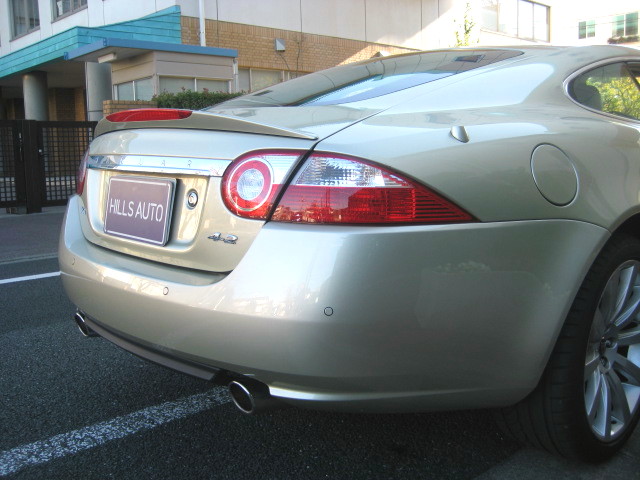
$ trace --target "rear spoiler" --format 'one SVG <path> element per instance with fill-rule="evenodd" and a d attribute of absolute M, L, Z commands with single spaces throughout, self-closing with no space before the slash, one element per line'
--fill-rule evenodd
<path fill-rule="evenodd" d="M 95 133 L 96 137 L 112 131 L 148 128 L 165 128 L 225 131 L 287 137 L 311 140 L 318 140 L 317 136 L 289 129 L 263 124 L 242 118 L 206 112 L 200 111 L 193 111 L 187 118 L 166 120 L 113 122 L 104 117 L 96 126 Z"/>

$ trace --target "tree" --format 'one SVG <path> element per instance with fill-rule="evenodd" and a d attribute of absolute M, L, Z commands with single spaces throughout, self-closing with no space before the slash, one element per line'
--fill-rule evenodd
<path fill-rule="evenodd" d="M 634 82 L 630 77 L 623 77 L 621 78 L 612 78 L 608 81 L 604 82 L 591 79 L 586 83 L 597 88 L 600 93 L 602 101 L 602 111 L 612 113 L 618 114 L 629 117 L 640 119 L 640 92 Z"/>
<path fill-rule="evenodd" d="M 471 6 L 467 1 L 463 18 L 462 29 L 458 28 L 455 32 L 455 47 L 469 46 L 472 42 L 471 43 L 471 39 L 474 28 L 476 24 L 472 17 Z M 473 43 L 477 43 L 477 40 L 473 42 Z"/>

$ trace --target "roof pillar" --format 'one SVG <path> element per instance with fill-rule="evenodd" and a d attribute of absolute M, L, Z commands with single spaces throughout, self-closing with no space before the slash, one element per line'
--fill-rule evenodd
<path fill-rule="evenodd" d="M 47 73 L 43 71 L 32 71 L 24 74 L 22 78 L 23 82 L 23 91 L 25 115 L 25 119 L 30 120 L 37 120 L 44 121 L 48 120 L 48 98 Z"/>
<path fill-rule="evenodd" d="M 87 121 L 99 121 L 103 116 L 103 100 L 112 100 L 111 69 L 111 65 L 106 63 L 85 62 L 85 69 L 86 88 L 87 108 Z"/>

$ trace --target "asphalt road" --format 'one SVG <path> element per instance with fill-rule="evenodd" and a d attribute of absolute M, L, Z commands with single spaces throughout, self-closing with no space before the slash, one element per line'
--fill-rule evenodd
<path fill-rule="evenodd" d="M 26 216 L 0 216 L 0 477 L 35 479 L 81 478 L 226 479 L 383 479 L 407 478 L 444 479 L 636 479 L 640 478 L 640 432 L 636 432 L 629 446 L 609 463 L 597 467 L 571 463 L 532 449 L 524 449 L 501 435 L 488 411 L 398 415 L 357 415 L 326 413 L 288 408 L 253 417 L 243 416 L 232 406 L 224 390 L 140 360 L 101 339 L 82 337 L 71 320 L 74 308 L 63 293 L 55 255 L 57 235 L 62 216 L 58 208 L 43 214 Z"/>

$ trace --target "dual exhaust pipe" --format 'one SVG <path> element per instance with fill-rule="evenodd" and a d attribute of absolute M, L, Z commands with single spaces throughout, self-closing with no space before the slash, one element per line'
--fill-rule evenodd
<path fill-rule="evenodd" d="M 270 395 L 268 386 L 256 380 L 246 378 L 232 381 L 228 384 L 228 390 L 234 404 L 243 414 L 252 415 L 275 409 L 282 408 L 283 404 L 280 400 Z"/>
<path fill-rule="evenodd" d="M 99 335 L 91 329 L 86 323 L 85 318 L 85 314 L 79 310 L 74 314 L 74 320 L 76 324 L 83 336 L 88 337 L 95 337 Z"/>
<path fill-rule="evenodd" d="M 231 398 L 235 406 L 244 414 L 249 415 L 253 415 L 282 407 L 283 403 L 270 395 L 268 386 L 265 384 L 256 380 L 248 378 L 233 380 L 228 384 L 228 390 Z M 86 316 L 82 311 L 78 310 L 74 316 L 74 320 L 82 335 L 86 337 L 95 337 L 99 335 L 89 327 L 86 322 Z"/>

